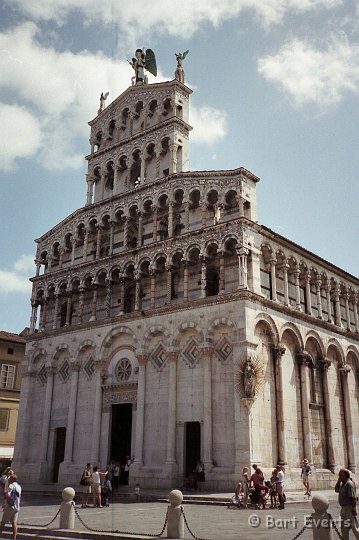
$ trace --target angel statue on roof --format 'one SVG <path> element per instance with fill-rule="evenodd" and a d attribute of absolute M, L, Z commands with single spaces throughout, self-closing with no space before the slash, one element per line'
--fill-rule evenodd
<path fill-rule="evenodd" d="M 135 75 L 132 79 L 132 85 L 136 85 L 140 86 L 143 85 L 148 84 L 148 78 L 146 74 L 145 75 L 145 70 L 149 71 L 152 75 L 157 76 L 157 69 L 156 60 L 154 52 L 150 49 L 146 49 L 146 53 L 142 49 L 136 49 L 135 56 L 129 63 L 135 71 Z"/>

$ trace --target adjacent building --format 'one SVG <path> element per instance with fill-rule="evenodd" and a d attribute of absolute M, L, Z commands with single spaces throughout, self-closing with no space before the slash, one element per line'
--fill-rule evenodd
<path fill-rule="evenodd" d="M 31 326 L 27 346 L 14 465 L 24 482 L 38 481 L 73 482 L 88 461 L 105 466 L 110 461 L 133 457 L 129 482 L 154 487 L 181 486 L 199 458 L 205 462 L 207 487 L 232 489 L 243 468 L 255 462 L 269 470 L 278 463 L 285 465 L 288 485 L 294 486 L 304 457 L 314 465 L 316 486 L 328 485 L 336 468 L 345 466 L 356 472 L 359 460 L 359 360 L 358 279 L 258 222 L 256 188 L 259 178 L 246 169 L 189 171 L 189 102 L 192 91 L 180 79 L 167 82 L 130 87 L 91 121 L 86 203 L 37 240 L 36 273 L 33 282 Z"/>
<path fill-rule="evenodd" d="M 10 464 L 13 457 L 16 430 L 20 398 L 21 376 L 22 366 L 25 350 L 25 338 L 21 335 L 0 331 L 0 471 Z"/>

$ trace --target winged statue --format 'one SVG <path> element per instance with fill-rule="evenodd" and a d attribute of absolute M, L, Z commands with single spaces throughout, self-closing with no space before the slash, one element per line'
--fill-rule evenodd
<path fill-rule="evenodd" d="M 148 84 L 148 78 L 145 73 L 145 69 L 153 75 L 157 77 L 157 67 L 156 60 L 154 52 L 150 49 L 146 49 L 145 53 L 142 49 L 136 49 L 135 56 L 129 63 L 135 71 L 135 74 L 132 78 L 132 85 L 143 85 Z"/>

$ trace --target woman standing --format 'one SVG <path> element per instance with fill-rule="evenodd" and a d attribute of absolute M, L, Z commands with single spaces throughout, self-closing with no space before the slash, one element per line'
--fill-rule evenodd
<path fill-rule="evenodd" d="M 243 502 L 243 506 L 246 510 L 248 507 L 248 497 L 250 480 L 249 475 L 249 471 L 248 467 L 244 467 L 242 470 L 242 484 Z"/>

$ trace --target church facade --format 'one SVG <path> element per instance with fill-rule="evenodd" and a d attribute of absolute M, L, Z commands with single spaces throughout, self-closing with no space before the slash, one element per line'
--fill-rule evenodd
<path fill-rule="evenodd" d="M 244 467 L 256 463 L 268 471 L 278 463 L 285 465 L 287 485 L 295 486 L 304 457 L 314 466 L 316 487 L 330 485 L 338 468 L 345 466 L 356 472 L 359 461 L 359 329 L 358 306 L 359 280 L 258 223 L 256 189 L 259 178 L 245 169 L 189 172 L 189 103 L 191 91 L 180 79 L 169 82 L 130 87 L 89 123 L 91 129 L 86 204 L 37 240 L 36 275 L 33 280 L 31 327 L 26 349 L 16 446 L 13 465 L 23 482 L 75 482 L 87 461 L 104 467 L 112 460 L 121 461 L 125 455 L 131 455 L 130 482 L 150 487 L 181 487 L 199 459 L 205 463 L 207 488 L 232 490 Z"/>

